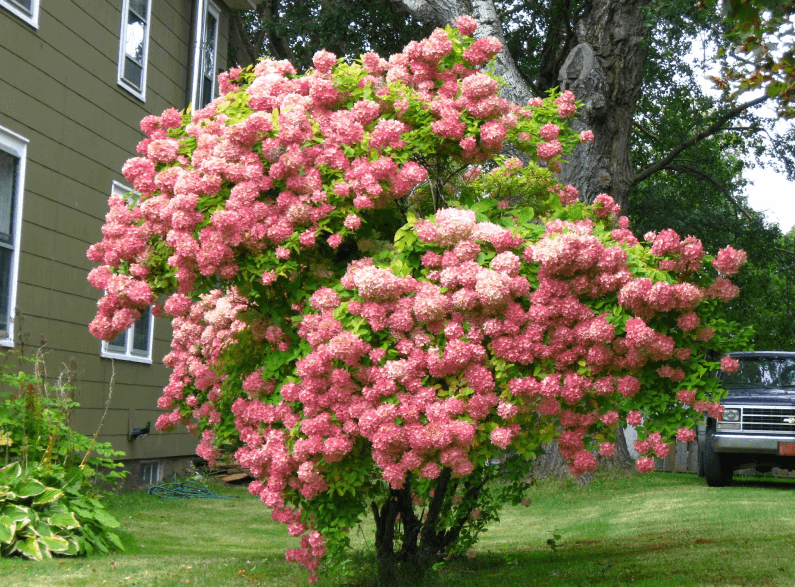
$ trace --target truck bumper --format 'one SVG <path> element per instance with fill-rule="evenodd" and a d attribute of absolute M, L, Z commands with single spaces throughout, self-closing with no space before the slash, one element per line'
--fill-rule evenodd
<path fill-rule="evenodd" d="M 722 453 L 747 453 L 779 455 L 779 443 L 791 443 L 795 442 L 795 437 L 790 435 L 786 436 L 782 435 L 743 435 L 716 433 L 713 437 L 713 448 L 715 452 Z"/>

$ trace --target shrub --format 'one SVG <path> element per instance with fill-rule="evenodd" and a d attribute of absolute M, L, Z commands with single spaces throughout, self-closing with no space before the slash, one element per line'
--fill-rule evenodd
<path fill-rule="evenodd" d="M 299 76 L 289 63 L 269 61 L 221 75 L 222 96 L 192 116 L 171 110 L 141 121 L 146 136 L 123 171 L 139 194 L 128 200 L 111 196 L 103 240 L 90 248 L 91 284 L 105 292 L 90 330 L 107 341 L 128 327 L 150 303 L 173 318 L 172 352 L 163 359 L 173 372 L 158 406 L 168 410 L 156 424 L 163 431 L 182 423 L 202 437 L 197 452 L 208 461 L 232 449 L 257 480 L 249 487 L 302 544 L 286 554 L 312 571 L 344 561 L 349 530 L 370 512 L 376 521 L 376 552 L 383 579 L 390 582 L 399 566 L 424 569 L 467 548 L 504 503 L 522 500 L 526 467 L 544 443 L 555 439 L 575 474 L 594 469 L 597 452 L 611 454 L 616 426 L 643 422 L 641 471 L 665 452 L 676 431 L 720 410 L 716 380 L 704 376 L 717 367 L 707 353 L 744 344 L 743 336 L 722 318 L 720 304 L 738 293 L 726 277 L 740 267 L 739 255 L 719 255 L 715 269 L 699 241 L 664 231 L 639 242 L 610 196 L 601 194 L 593 205 L 577 203 L 577 190 L 554 181 L 566 153 L 593 134 L 574 134 L 566 123 L 578 106 L 570 91 L 516 106 L 498 96 L 500 82 L 482 68 L 501 48 L 497 39 L 472 39 L 475 22 L 466 17 L 387 60 L 371 53 L 351 65 L 324 51 L 315 54 L 314 70 Z M 530 163 L 498 156 L 508 143 L 525 154 Z M 508 452 L 515 455 L 500 468 L 490 464 Z"/>

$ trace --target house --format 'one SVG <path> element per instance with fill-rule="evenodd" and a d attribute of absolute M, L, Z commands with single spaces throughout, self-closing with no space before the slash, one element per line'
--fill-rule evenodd
<path fill-rule="evenodd" d="M 100 343 L 86 330 L 95 313 L 98 294 L 85 280 L 92 265 L 86 258 L 87 247 L 100 240 L 109 193 L 130 191 L 120 171 L 142 137 L 138 121 L 169 108 L 201 107 L 217 95 L 216 74 L 226 69 L 230 10 L 253 8 L 254 0 L 0 0 L 0 350 L 28 355 L 43 345 L 50 377 L 64 364 L 76 372 L 76 399 L 82 406 L 72 414 L 72 425 L 83 434 L 94 435 L 103 413 L 112 375 L 114 382 L 112 399 L 99 439 L 125 452 L 132 483 L 153 483 L 188 464 L 193 456 L 196 440 L 184 430 L 162 435 L 153 428 L 160 411 L 155 404 L 169 375 L 161 360 L 169 350 L 170 326 L 166 319 L 145 315 L 126 333 L 110 343 Z M 131 440 L 131 432 L 152 422 L 150 434 Z"/>

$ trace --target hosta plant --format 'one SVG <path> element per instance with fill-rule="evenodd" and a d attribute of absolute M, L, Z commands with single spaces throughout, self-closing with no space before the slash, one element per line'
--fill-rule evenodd
<path fill-rule="evenodd" d="M 96 551 L 108 552 L 112 549 L 123 549 L 122 543 L 112 529 L 120 525 L 106 510 L 100 501 L 83 495 L 80 490 L 82 483 L 82 472 L 77 470 L 67 479 L 64 488 L 52 487 L 28 474 L 17 461 L 0 469 L 0 556 L 18 555 L 29 559 L 40 560 L 58 555 L 71 556 Z"/>

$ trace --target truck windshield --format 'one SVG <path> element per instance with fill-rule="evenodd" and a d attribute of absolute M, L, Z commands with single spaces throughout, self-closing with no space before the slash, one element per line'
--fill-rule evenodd
<path fill-rule="evenodd" d="M 730 374 L 722 373 L 721 382 L 724 386 L 733 387 L 757 386 L 769 388 L 795 388 L 795 358 L 785 357 L 747 356 L 749 357 L 736 357 L 740 364 L 739 371 Z"/>

